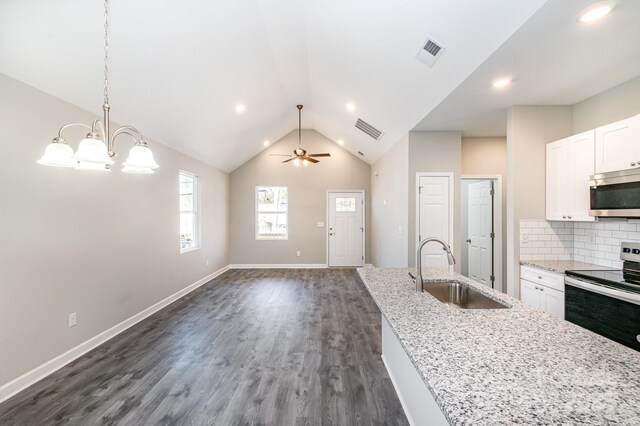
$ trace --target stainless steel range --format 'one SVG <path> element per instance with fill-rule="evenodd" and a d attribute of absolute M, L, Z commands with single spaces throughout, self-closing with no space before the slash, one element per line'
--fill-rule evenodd
<path fill-rule="evenodd" d="M 623 261 L 623 270 L 604 270 L 589 271 L 575 270 L 566 272 L 565 281 L 565 319 L 636 350 L 640 351 L 640 243 L 622 242 L 620 256 Z"/>

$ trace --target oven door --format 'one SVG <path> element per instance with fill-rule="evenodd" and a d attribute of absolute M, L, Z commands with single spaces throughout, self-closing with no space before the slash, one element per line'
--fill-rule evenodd
<path fill-rule="evenodd" d="M 640 169 L 635 169 L 596 175 L 592 176 L 589 181 L 590 189 L 590 215 L 601 217 L 640 217 Z"/>
<path fill-rule="evenodd" d="M 565 319 L 580 326 L 638 351 L 640 351 L 640 294 L 615 289 L 590 282 L 569 277 L 565 277 Z"/>

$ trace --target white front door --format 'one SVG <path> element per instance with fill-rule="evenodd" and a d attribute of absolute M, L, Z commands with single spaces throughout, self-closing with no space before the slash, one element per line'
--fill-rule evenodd
<path fill-rule="evenodd" d="M 492 261 L 492 240 L 491 236 L 492 230 L 492 182 L 488 180 L 479 182 L 468 185 L 468 265 L 469 277 L 480 283 L 491 287 Z"/>
<path fill-rule="evenodd" d="M 328 230 L 329 266 L 348 266 L 359 267 L 364 265 L 364 201 L 362 192 L 329 192 L 328 203 Z"/>
<path fill-rule="evenodd" d="M 452 206 L 451 202 L 452 184 L 452 177 L 445 175 L 440 176 L 420 176 L 418 180 L 418 212 L 419 228 L 418 242 L 428 237 L 437 237 L 451 245 L 452 241 Z M 436 243 L 430 243 L 422 248 L 422 266 L 449 269 L 446 253 L 441 245 Z"/>

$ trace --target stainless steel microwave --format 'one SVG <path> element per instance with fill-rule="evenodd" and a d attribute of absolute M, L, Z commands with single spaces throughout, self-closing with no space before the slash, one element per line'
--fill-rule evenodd
<path fill-rule="evenodd" d="M 640 217 L 640 168 L 599 174 L 591 176 L 589 181 L 590 191 L 590 215 L 598 217 L 612 217 L 635 218 Z"/>

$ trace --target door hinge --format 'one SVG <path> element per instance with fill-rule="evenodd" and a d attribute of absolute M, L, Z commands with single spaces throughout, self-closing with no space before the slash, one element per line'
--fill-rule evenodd
<path fill-rule="evenodd" d="M 419 191 L 419 195 L 420 194 L 423 187 L 424 186 L 420 186 L 418 187 Z"/>
<path fill-rule="evenodd" d="M 495 233 L 493 232 L 490 233 L 490 238 L 493 239 L 495 239 Z"/>
<path fill-rule="evenodd" d="M 495 190 L 493 189 L 490 190 L 490 195 L 493 196 L 495 195 Z"/>
<path fill-rule="evenodd" d="M 491 275 L 490 277 L 490 281 L 493 282 L 495 281 L 495 275 Z"/>

